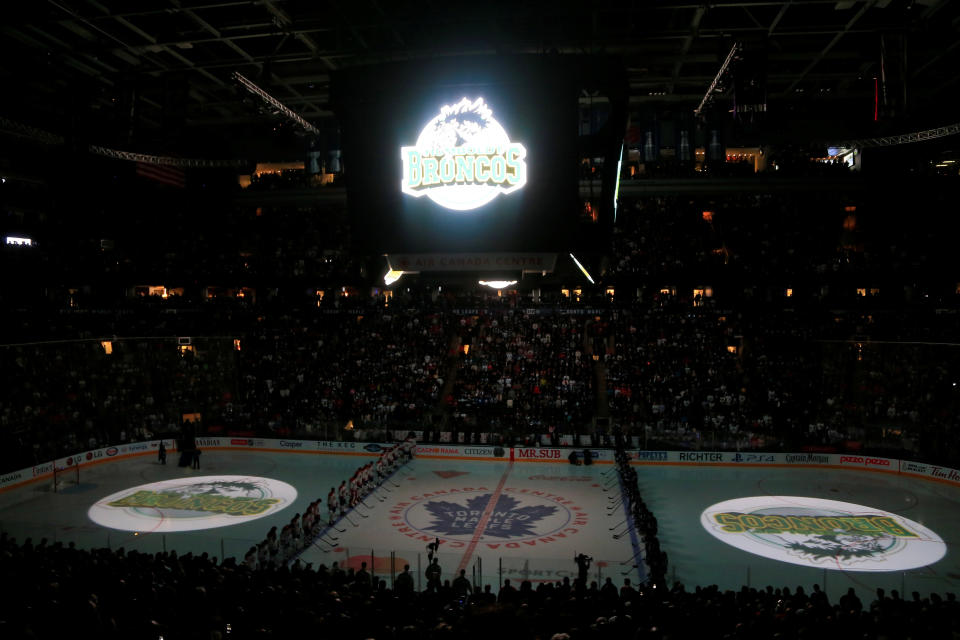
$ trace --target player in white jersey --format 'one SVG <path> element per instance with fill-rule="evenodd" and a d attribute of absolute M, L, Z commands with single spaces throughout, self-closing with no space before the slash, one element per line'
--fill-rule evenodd
<path fill-rule="evenodd" d="M 334 522 L 337 511 L 338 500 L 336 490 L 333 486 L 327 496 L 328 516 L 328 524 L 332 526 Z"/>

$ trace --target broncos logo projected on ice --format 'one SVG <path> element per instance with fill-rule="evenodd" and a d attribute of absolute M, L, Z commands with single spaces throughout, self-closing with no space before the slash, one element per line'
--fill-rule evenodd
<path fill-rule="evenodd" d="M 520 502 L 510 496 L 500 495 L 481 534 L 506 539 L 536 535 L 534 528 L 541 520 L 556 513 L 559 509 L 554 506 L 534 506 L 520 507 Z M 475 531 L 493 494 L 488 493 L 470 498 L 463 504 L 446 501 L 432 501 L 425 504 L 425 509 L 432 515 L 433 523 L 425 529 L 442 535 L 471 534 Z"/>

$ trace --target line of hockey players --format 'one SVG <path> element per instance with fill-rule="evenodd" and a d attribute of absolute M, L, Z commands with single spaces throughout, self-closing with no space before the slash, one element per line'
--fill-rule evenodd
<path fill-rule="evenodd" d="M 248 550 L 243 563 L 250 569 L 279 568 L 315 539 L 325 527 L 331 527 L 351 509 L 383 484 L 386 478 L 403 464 L 412 459 L 416 444 L 414 440 L 408 439 L 384 450 L 377 459 L 359 467 L 349 479 L 341 482 L 339 488 L 331 488 L 327 498 L 327 516 L 325 521 L 321 513 L 322 499 L 313 500 L 303 515 L 296 513 L 289 523 L 283 526 L 278 534 L 276 526 L 272 527 L 263 541 Z"/>

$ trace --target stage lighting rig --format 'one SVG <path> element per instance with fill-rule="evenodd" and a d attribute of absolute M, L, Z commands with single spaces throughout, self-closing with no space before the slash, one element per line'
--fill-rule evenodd
<path fill-rule="evenodd" d="M 250 80 L 237 72 L 232 73 L 233 80 L 246 90 L 261 100 L 269 111 L 271 116 L 284 118 L 296 125 L 307 133 L 318 135 L 320 130 Z"/>
<path fill-rule="evenodd" d="M 742 50 L 742 44 L 737 41 L 732 47 L 725 59 L 720 69 L 708 88 L 700 104 L 695 111 L 695 116 L 700 116 L 703 110 L 712 100 L 714 93 L 722 93 L 725 76 L 729 71 L 731 67 L 736 61 L 740 59 Z"/>

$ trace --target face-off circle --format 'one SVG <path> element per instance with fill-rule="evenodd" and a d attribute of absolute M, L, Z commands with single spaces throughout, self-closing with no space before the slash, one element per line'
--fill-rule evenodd
<path fill-rule="evenodd" d="M 542 491 L 506 487 L 495 499 L 493 490 L 483 488 L 467 489 L 423 494 L 398 503 L 391 509 L 390 523 L 402 534 L 435 536 L 451 542 L 471 542 L 475 536 L 478 542 L 489 544 L 526 542 L 534 541 L 546 543 L 577 533 L 580 527 L 587 524 L 588 514 L 572 501 L 558 495 Z M 482 532 L 476 537 L 478 529 L 482 524 Z"/>
<path fill-rule="evenodd" d="M 126 489 L 103 498 L 89 508 L 88 517 L 97 524 L 114 529 L 143 532 L 165 532 L 192 531 L 233 525 L 269 516 L 291 505 L 297 496 L 297 490 L 286 482 L 260 477 L 227 475 L 171 479 Z"/>
<path fill-rule="evenodd" d="M 733 499 L 713 505 L 701 513 L 701 524 L 710 534 L 724 542 L 745 551 L 771 559 L 800 565 L 833 570 L 883 572 L 908 570 L 935 563 L 946 554 L 946 545 L 937 534 L 919 523 L 890 512 L 846 502 L 798 496 L 764 496 Z"/>

